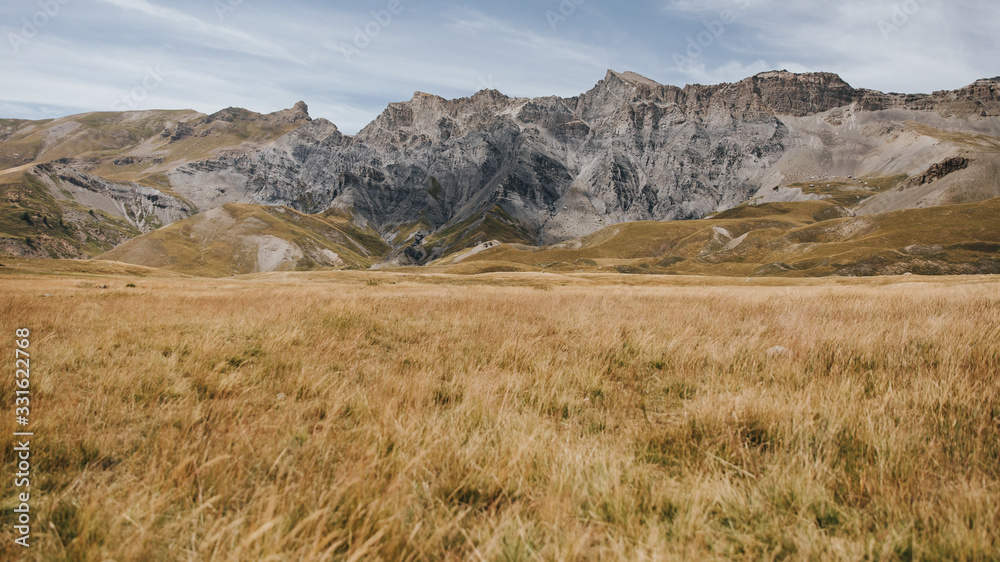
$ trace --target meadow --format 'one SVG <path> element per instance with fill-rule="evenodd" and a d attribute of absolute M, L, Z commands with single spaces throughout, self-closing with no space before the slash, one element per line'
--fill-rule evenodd
<path fill-rule="evenodd" d="M 740 279 L 623 275 L 494 274 L 470 276 L 397 273 L 287 273 L 216 280 L 82 271 L 19 271 L 0 267 L 0 348 L 8 359 L 0 418 L 3 525 L 0 558 L 32 560 L 782 560 L 997 560 L 1000 555 L 1000 278 Z M 32 333 L 32 549 L 14 545 L 13 379 L 15 330 L 26 326 Z"/>

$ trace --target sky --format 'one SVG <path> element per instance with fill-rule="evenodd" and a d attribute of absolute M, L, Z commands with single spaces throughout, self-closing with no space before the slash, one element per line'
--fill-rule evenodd
<path fill-rule="evenodd" d="M 573 96 L 591 89 L 610 69 L 636 72 L 661 83 L 676 85 L 733 82 L 767 70 L 836 72 L 853 86 L 895 92 L 920 93 L 959 88 L 981 78 L 1000 76 L 1000 4 L 994 0 L 737 0 L 513 0 L 479 3 L 432 0 L 379 0 L 348 2 L 236 0 L 4 0 L 0 5 L 0 118 L 42 119 L 84 112 L 154 109 L 194 109 L 208 114 L 232 105 L 267 114 L 305 100 L 313 117 L 326 117 L 348 135 L 357 132 L 393 102 L 410 100 L 416 90 L 456 99 L 488 87 L 518 97 Z"/>

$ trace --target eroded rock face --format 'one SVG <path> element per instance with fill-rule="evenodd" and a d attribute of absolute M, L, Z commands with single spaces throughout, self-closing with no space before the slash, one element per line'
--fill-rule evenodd
<path fill-rule="evenodd" d="M 71 200 L 85 208 L 98 210 L 123 219 L 141 232 L 147 232 L 190 216 L 197 212 L 190 204 L 154 188 L 130 182 L 114 182 L 82 172 L 64 164 L 49 163 L 36 166 L 28 172 L 36 181 L 46 186 L 55 198 Z"/>
<path fill-rule="evenodd" d="M 907 130 L 906 122 L 924 120 L 940 130 L 955 126 L 992 135 L 1000 132 L 1000 79 L 982 80 L 956 91 L 921 95 L 890 94 L 854 88 L 832 73 L 765 72 L 733 84 L 665 86 L 634 73 L 610 71 L 592 90 L 575 97 L 513 98 L 491 89 L 454 101 L 417 91 L 409 102 L 394 103 L 356 136 L 343 135 L 332 122 L 310 118 L 305 103 L 266 116 L 231 107 L 201 119 L 195 128 L 178 125 L 163 131 L 163 138 L 178 139 L 225 130 L 240 121 L 258 121 L 269 126 L 293 125 L 297 128 L 260 148 L 231 150 L 214 159 L 186 163 L 168 172 L 171 190 L 203 212 L 230 202 L 285 205 L 310 214 L 334 208 L 349 211 L 357 222 L 371 225 L 396 249 L 421 262 L 438 257 L 441 237 L 455 230 L 480 228 L 487 214 L 516 224 L 517 235 L 487 232 L 468 246 L 495 239 L 549 244 L 588 234 L 608 225 L 629 221 L 687 219 L 736 206 L 763 192 L 791 197 L 781 185 L 826 176 L 917 174 L 959 152 L 933 138 Z M 424 242 L 439 244 L 439 250 L 423 250 Z"/>
<path fill-rule="evenodd" d="M 432 231 L 497 207 L 535 232 L 535 241 L 549 243 L 587 234 L 606 225 L 627 221 L 695 218 L 743 202 L 760 186 L 751 181 L 783 154 L 789 131 L 778 115 L 806 115 L 851 103 L 858 92 L 832 74 L 796 75 L 785 72 L 764 73 L 736 84 L 679 88 L 660 85 L 636 74 L 611 72 L 590 91 L 573 98 L 511 98 L 490 89 L 465 99 L 449 100 L 418 92 L 407 102 L 393 104 L 355 137 L 342 136 L 330 123 L 311 122 L 262 151 L 180 168 L 171 175 L 172 185 L 200 206 L 211 201 L 185 191 L 184 185 L 213 185 L 228 198 L 270 204 L 285 204 L 305 212 L 317 212 L 332 207 L 347 208 L 389 236 L 395 228 L 425 220 Z"/>
<path fill-rule="evenodd" d="M 959 156 L 960 157 L 953 157 L 933 165 L 924 173 L 909 179 L 900 187 L 904 189 L 910 187 L 924 185 L 942 178 L 948 175 L 967 168 L 971 162 L 968 158 Z"/>
<path fill-rule="evenodd" d="M 170 179 L 176 184 L 228 186 L 211 194 L 215 198 L 288 205 L 308 213 L 335 207 L 348 209 L 381 231 L 391 243 L 394 231 L 423 220 L 431 233 L 497 207 L 535 234 L 529 242 L 551 243 L 587 234 L 612 223 L 695 218 L 742 203 L 761 187 L 763 174 L 806 136 L 821 150 L 836 151 L 836 128 L 858 111 L 938 111 L 942 114 L 987 115 L 998 111 L 997 81 L 988 79 L 958 91 L 912 96 L 854 89 L 834 73 L 797 74 L 781 71 L 763 73 L 734 84 L 678 87 L 662 85 L 633 73 L 611 72 L 591 90 L 574 98 L 510 98 L 494 90 L 484 90 L 467 99 L 449 100 L 417 91 L 409 102 L 394 103 L 354 137 L 344 136 L 323 119 L 308 123 L 262 151 L 180 169 Z M 788 121 L 841 109 L 828 117 L 828 139 L 811 131 L 792 142 Z"/>

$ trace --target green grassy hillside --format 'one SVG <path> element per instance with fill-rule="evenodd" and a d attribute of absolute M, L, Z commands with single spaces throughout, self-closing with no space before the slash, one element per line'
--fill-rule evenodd
<path fill-rule="evenodd" d="M 0 254 L 15 255 L 38 258 L 79 258 L 92 257 L 109 250 L 119 244 L 140 234 L 139 230 L 123 218 L 110 215 L 102 211 L 85 207 L 68 200 L 55 198 L 47 187 L 30 173 L 0 177 Z"/>
<path fill-rule="evenodd" d="M 706 220 L 626 223 L 610 226 L 586 237 L 543 248 L 522 244 L 519 231 L 500 215 L 483 216 L 483 220 L 460 224 L 433 236 L 428 246 L 457 250 L 427 266 L 430 272 L 465 274 L 524 272 L 663 274 L 753 277 L 775 276 L 792 277 L 895 275 L 910 273 L 927 275 L 1000 273 L 1000 198 L 988 202 L 900 211 L 861 217 L 850 216 L 847 210 L 826 200 L 741 206 Z M 340 268 L 367 269 L 386 260 L 393 250 L 375 231 L 357 226 L 348 214 L 332 211 L 319 215 L 306 215 L 290 209 L 231 204 L 139 237 L 100 257 L 104 259 L 211 277 L 259 272 Z M 500 246 L 469 253 L 468 246 L 487 240 L 500 240 Z"/>
<path fill-rule="evenodd" d="M 185 163 L 214 157 L 226 150 L 259 146 L 276 139 L 297 127 L 308 116 L 296 109 L 266 115 L 230 108 L 209 116 L 191 110 L 116 112 L 96 112 L 40 121 L 0 120 L 0 253 L 31 257 L 88 258 L 99 255 L 140 234 L 139 230 L 127 221 L 98 209 L 74 203 L 72 195 L 64 190 L 62 198 L 57 189 L 49 190 L 42 184 L 47 176 L 58 186 L 61 180 L 47 168 L 54 162 L 67 163 L 87 174 L 118 182 L 135 182 L 159 190 L 194 209 L 194 205 L 172 190 L 166 172 Z"/>
<path fill-rule="evenodd" d="M 293 130 L 298 125 L 286 119 L 236 110 L 222 110 L 217 118 L 189 110 L 157 110 L 137 112 L 96 112 L 43 121 L 10 121 L 4 128 L 11 132 L 0 144 L 0 171 L 29 164 L 69 159 L 85 162 L 90 173 L 115 181 L 138 181 L 148 176 L 163 172 L 185 162 L 211 158 L 223 150 L 246 144 L 259 144 L 271 141 Z"/>
<path fill-rule="evenodd" d="M 931 274 L 1000 273 L 1000 198 L 980 203 L 909 210 L 862 217 L 849 217 L 844 209 L 826 201 L 820 201 L 743 206 L 705 220 L 669 222 L 642 222 L 613 225 L 587 237 L 539 249 L 509 243 L 462 259 L 462 253 L 453 254 L 433 264 L 448 270 L 466 270 L 475 262 L 515 264 L 559 271 L 612 271 L 631 273 L 689 274 L 747 276 L 774 275 L 786 276 L 863 275 L 916 273 Z"/>

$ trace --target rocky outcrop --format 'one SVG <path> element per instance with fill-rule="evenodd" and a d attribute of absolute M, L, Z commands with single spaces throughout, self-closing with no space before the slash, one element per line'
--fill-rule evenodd
<path fill-rule="evenodd" d="M 965 146 L 947 136 L 962 133 L 1000 135 L 1000 79 L 981 80 L 960 90 L 922 95 L 889 94 L 854 88 L 832 73 L 765 72 L 732 84 L 667 86 L 631 72 L 609 71 L 592 89 L 575 97 L 513 98 L 491 89 L 454 101 L 418 91 L 409 101 L 394 103 L 355 136 L 344 135 L 330 121 L 310 118 L 305 103 L 266 116 L 235 107 L 158 127 L 158 141 L 181 145 L 201 137 L 244 138 L 248 124 L 286 133 L 254 144 L 219 148 L 213 157 L 179 163 L 163 171 L 159 144 L 138 162 L 132 152 L 119 158 L 122 165 L 141 163 L 166 176 L 175 198 L 203 212 L 231 202 L 290 207 L 308 214 L 335 209 L 350 214 L 357 224 L 375 229 L 397 254 L 422 263 L 448 252 L 490 241 L 550 244 L 586 235 L 611 224 L 645 220 L 691 219 L 730 208 L 764 192 L 790 200 L 803 196 L 781 186 L 826 177 L 920 175 L 932 163 L 958 157 Z M 906 123 L 925 122 L 938 133 L 919 132 Z M 150 208 L 141 216 L 173 216 Z M 901 208 L 883 194 L 882 207 Z M 133 185 L 140 198 L 154 196 Z"/>
<path fill-rule="evenodd" d="M 902 189 L 919 186 L 941 179 L 950 174 L 968 168 L 970 164 L 970 160 L 965 157 L 953 157 L 933 165 L 924 173 L 909 179 L 899 187 Z"/>
<path fill-rule="evenodd" d="M 874 111 L 892 109 L 902 109 L 922 111 L 932 111 L 947 117 L 993 117 L 1000 116 L 1000 77 L 989 79 L 981 79 L 970 85 L 953 91 L 937 91 L 932 94 L 908 94 L 886 93 L 871 90 L 858 90 L 858 108 L 867 111 Z"/>
<path fill-rule="evenodd" d="M 82 207 L 101 211 L 110 215 L 122 218 L 141 232 L 148 232 L 196 214 L 198 210 L 190 203 L 152 187 L 129 182 L 113 182 L 81 172 L 67 165 L 55 163 L 37 165 L 27 172 L 34 180 L 47 187 L 55 199 L 74 202 Z"/>
<path fill-rule="evenodd" d="M 172 142 L 176 142 L 188 137 L 194 133 L 194 129 L 187 123 L 170 123 L 163 131 L 160 136 Z"/>
<path fill-rule="evenodd" d="M 224 122 L 231 123 L 237 121 L 260 124 L 267 126 L 274 126 L 292 124 L 311 121 L 308 112 L 308 107 L 303 101 L 299 101 L 291 108 L 268 114 L 262 114 L 250 111 L 242 108 L 230 107 L 204 117 L 199 124 L 209 124 L 215 122 Z"/>
<path fill-rule="evenodd" d="M 634 73 L 610 71 L 592 90 L 572 98 L 512 98 L 492 89 L 452 101 L 418 91 L 408 102 L 394 103 L 354 137 L 342 136 L 331 123 L 311 122 L 260 151 L 184 167 L 171 174 L 171 181 L 183 193 L 186 186 L 212 186 L 210 201 L 184 192 L 201 206 L 228 200 L 287 205 L 308 213 L 334 207 L 351 211 L 361 222 L 375 226 L 393 244 L 411 249 L 413 225 L 421 224 L 425 234 L 452 227 L 498 208 L 521 223 L 533 235 L 516 240 L 531 243 L 551 243 L 588 234 L 606 225 L 628 221 L 696 218 L 743 203 L 763 185 L 761 178 L 807 134 L 808 142 L 835 151 L 835 128 L 859 111 L 886 112 L 895 109 L 953 114 L 966 103 L 982 105 L 988 115 L 997 110 L 996 81 L 987 80 L 955 92 L 910 96 L 855 89 L 832 73 L 766 72 L 733 84 L 678 87 L 662 85 Z M 794 132 L 788 125 L 809 116 L 839 111 L 828 118 L 830 132 Z M 424 259 L 438 257 L 429 251 Z"/>
<path fill-rule="evenodd" d="M 734 85 L 674 87 L 660 85 L 636 74 L 611 72 L 590 91 L 573 98 L 511 98 L 487 89 L 467 99 L 449 100 L 419 92 L 408 102 L 392 104 L 354 138 L 341 135 L 328 125 L 304 127 L 261 151 L 180 168 L 170 175 L 173 186 L 194 201 L 199 195 L 186 192 L 184 186 L 209 185 L 241 201 L 288 205 L 305 212 L 317 212 L 332 206 L 351 210 L 360 220 L 374 224 L 389 239 L 418 221 L 426 221 L 432 232 L 498 207 L 536 234 L 528 242 L 553 242 L 584 235 L 610 223 L 693 218 L 743 202 L 759 187 L 749 180 L 781 156 L 788 131 L 777 115 L 816 112 L 847 102 L 854 91 L 834 75 L 798 76 L 785 72 L 763 74 Z"/>

